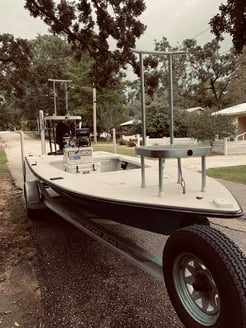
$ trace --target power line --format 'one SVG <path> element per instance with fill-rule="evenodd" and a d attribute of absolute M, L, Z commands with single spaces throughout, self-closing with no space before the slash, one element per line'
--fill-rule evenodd
<path fill-rule="evenodd" d="M 210 30 L 210 27 L 204 30 L 198 34 L 192 37 L 191 39 L 194 39 L 203 34 Z"/>

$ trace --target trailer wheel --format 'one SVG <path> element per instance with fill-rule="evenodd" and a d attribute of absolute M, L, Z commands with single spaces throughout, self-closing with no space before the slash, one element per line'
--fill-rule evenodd
<path fill-rule="evenodd" d="M 39 190 L 38 183 L 37 181 L 29 181 L 24 183 L 24 194 L 27 216 L 32 219 L 35 219 L 40 217 L 40 213 L 45 207 L 42 202 L 40 196 Z"/>
<path fill-rule="evenodd" d="M 223 328 L 229 328 L 233 327 L 242 328 L 246 327 L 246 257 L 238 247 L 227 236 L 215 229 L 208 226 L 195 225 L 175 231 L 169 238 L 164 249 L 163 258 L 163 265 L 164 277 L 168 293 L 174 307 L 185 327 L 200 328 L 204 327 Z"/>

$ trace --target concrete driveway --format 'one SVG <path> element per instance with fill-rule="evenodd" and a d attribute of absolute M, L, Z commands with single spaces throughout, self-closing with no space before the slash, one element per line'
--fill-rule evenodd
<path fill-rule="evenodd" d="M 179 328 L 183 327 L 170 302 L 164 284 L 156 280 L 133 265 L 122 257 L 114 253 L 96 241 L 74 228 L 52 213 L 48 213 L 44 218 L 32 222 L 31 233 L 38 251 L 38 257 L 37 276 L 41 290 L 41 294 L 43 309 L 43 326 L 47 328 L 62 327 L 75 328 L 79 327 L 128 328 L 137 328 L 162 327 Z M 5 150 L 7 154 L 10 171 L 17 186 L 22 189 L 23 183 L 20 155 L 19 133 L 1 133 L 0 137 L 5 143 Z M 119 233 L 127 235 L 131 239 L 160 257 L 166 240 L 164 236 L 118 225 Z M 246 254 L 246 221 L 242 219 L 225 221 L 213 220 L 213 225 L 225 233 L 239 245 Z M 245 198 L 246 186 L 240 184 L 226 183 L 238 198 L 243 200 L 242 206 L 246 209 Z M 25 137 L 25 153 L 40 153 L 40 141 Z M 183 164 L 194 170 L 197 163 L 192 162 Z"/>

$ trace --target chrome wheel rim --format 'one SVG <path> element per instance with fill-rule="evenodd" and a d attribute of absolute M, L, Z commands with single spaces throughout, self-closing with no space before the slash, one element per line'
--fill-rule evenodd
<path fill-rule="evenodd" d="M 213 325 L 217 322 L 220 312 L 220 302 L 218 290 L 215 282 L 209 270 L 199 258 L 189 253 L 181 253 L 175 260 L 173 271 L 173 275 L 175 287 L 181 301 L 185 309 L 194 320 L 200 324 L 208 327 Z"/>

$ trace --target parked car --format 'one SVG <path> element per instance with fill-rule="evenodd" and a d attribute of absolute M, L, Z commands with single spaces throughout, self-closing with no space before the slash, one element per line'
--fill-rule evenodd
<path fill-rule="evenodd" d="M 111 139 L 111 137 L 112 137 L 110 133 L 108 133 L 105 131 L 104 131 L 99 134 L 99 138 L 107 140 L 107 141 Z"/>

